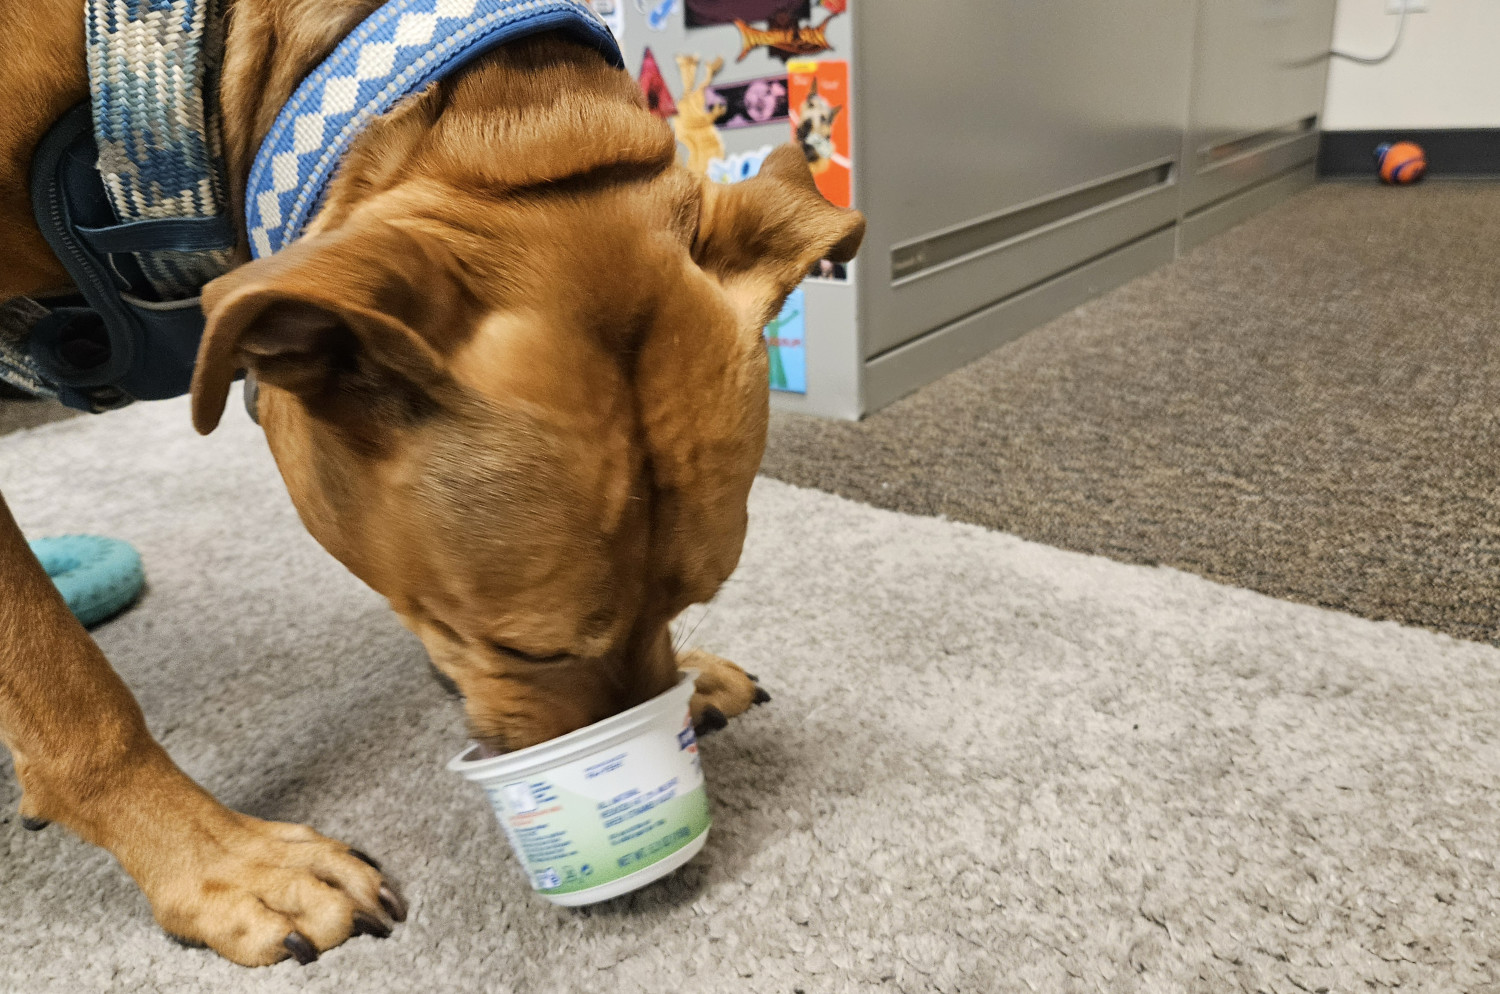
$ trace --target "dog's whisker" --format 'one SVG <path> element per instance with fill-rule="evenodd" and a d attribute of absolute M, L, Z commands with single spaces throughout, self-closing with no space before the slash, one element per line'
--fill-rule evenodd
<path fill-rule="evenodd" d="M 683 648 L 701 626 L 711 612 L 712 602 L 706 605 L 702 614 L 697 621 L 682 640 L 680 644 L 674 647 L 674 654 Z"/>

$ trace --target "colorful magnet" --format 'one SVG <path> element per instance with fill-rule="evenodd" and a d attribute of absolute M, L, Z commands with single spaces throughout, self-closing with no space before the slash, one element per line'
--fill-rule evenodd
<path fill-rule="evenodd" d="M 758 149 L 711 160 L 707 170 L 707 176 L 710 181 L 723 184 L 734 184 L 751 178 L 757 175 L 765 159 L 775 149 L 774 145 L 766 145 Z"/>
<path fill-rule="evenodd" d="M 647 47 L 644 52 L 642 64 L 638 80 L 651 112 L 665 121 L 677 114 L 676 103 L 662 74 L 658 63 L 651 49 Z"/>
<path fill-rule="evenodd" d="M 741 33 L 742 49 L 737 61 L 743 61 L 755 48 L 766 47 L 771 55 L 784 61 L 796 57 L 816 54 L 831 50 L 827 37 L 827 24 L 841 12 L 832 11 L 816 26 L 805 24 L 785 10 L 768 20 L 765 28 L 754 28 L 743 19 L 736 19 L 734 23 Z"/>
<path fill-rule="evenodd" d="M 685 13 L 686 25 L 690 28 L 729 24 L 737 20 L 752 21 L 768 21 L 785 12 L 798 21 L 811 18 L 810 0 L 685 0 Z"/>
<path fill-rule="evenodd" d="M 814 265 L 808 275 L 807 279 L 829 282 L 848 282 L 848 266 L 843 263 L 838 263 L 828 259 L 823 259 Z"/>
<path fill-rule="evenodd" d="M 647 16 L 648 27 L 656 31 L 664 31 L 667 27 L 670 19 L 678 5 L 678 0 L 659 0 L 650 10 Z"/>
<path fill-rule="evenodd" d="M 805 319 L 805 294 L 799 287 L 788 298 L 779 315 L 764 329 L 770 365 L 770 385 L 773 390 L 802 394 L 806 394 Z"/>
<path fill-rule="evenodd" d="M 698 78 L 701 61 L 698 56 L 679 54 L 676 58 L 683 85 L 682 96 L 678 102 L 676 115 L 671 122 L 678 141 L 686 148 L 688 155 L 686 166 L 690 171 L 706 176 L 709 165 L 712 161 L 725 155 L 725 146 L 715 126 L 727 108 L 721 103 L 710 105 L 707 99 L 707 93 L 714 79 L 723 68 L 723 58 L 716 58 L 707 68 L 707 74 L 700 84 Z"/>
<path fill-rule="evenodd" d="M 842 208 L 852 207 L 852 157 L 849 122 L 849 65 L 843 61 L 796 61 L 789 64 L 788 82 L 794 136 L 802 148 L 819 189 L 830 202 Z"/>
<path fill-rule="evenodd" d="M 715 85 L 704 94 L 709 105 L 722 104 L 725 108 L 717 126 L 722 129 L 734 129 L 775 123 L 789 118 L 787 81 L 785 76 L 774 76 L 736 83 Z"/>

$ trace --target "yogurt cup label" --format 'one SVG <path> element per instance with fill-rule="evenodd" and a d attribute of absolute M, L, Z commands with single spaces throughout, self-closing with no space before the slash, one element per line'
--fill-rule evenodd
<path fill-rule="evenodd" d="M 690 844 L 709 828 L 711 817 L 691 718 L 685 715 L 681 729 L 655 727 L 610 749 L 520 779 L 485 783 L 484 789 L 535 890 L 551 897 L 595 888 L 641 870 Z"/>

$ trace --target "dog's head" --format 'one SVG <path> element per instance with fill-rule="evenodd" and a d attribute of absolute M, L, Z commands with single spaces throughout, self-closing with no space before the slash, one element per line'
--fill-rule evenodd
<path fill-rule="evenodd" d="M 317 229 L 274 256 L 245 265 L 210 285 L 203 299 L 208 321 L 193 385 L 193 418 L 200 432 L 215 428 L 236 370 L 250 369 L 260 383 L 259 418 L 304 524 L 329 551 L 387 599 L 465 694 L 475 736 L 495 748 L 521 748 L 600 719 L 663 691 L 676 677 L 668 624 L 684 607 L 710 599 L 738 563 L 746 528 L 748 493 L 762 454 L 769 406 L 762 328 L 817 259 L 850 259 L 864 233 L 862 218 L 821 199 L 797 145 L 770 155 L 759 177 L 732 187 L 710 185 L 675 164 L 675 147 L 665 134 L 663 148 L 568 179 L 492 190 L 471 172 L 417 156 L 414 174 L 368 175 L 362 195 L 329 204 Z"/>

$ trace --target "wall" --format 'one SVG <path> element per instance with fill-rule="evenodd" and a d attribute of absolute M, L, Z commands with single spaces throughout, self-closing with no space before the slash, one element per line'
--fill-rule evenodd
<path fill-rule="evenodd" d="M 1402 47 L 1390 61 L 1380 66 L 1363 66 L 1340 59 L 1332 60 L 1322 128 L 1327 131 L 1365 130 L 1385 128 L 1500 128 L 1500 0 L 1428 0 L 1430 11 L 1410 14 Z M 1387 50 L 1398 26 L 1398 16 L 1385 14 L 1386 0 L 1339 0 L 1335 25 L 1335 48 L 1361 55 L 1377 55 Z"/>

